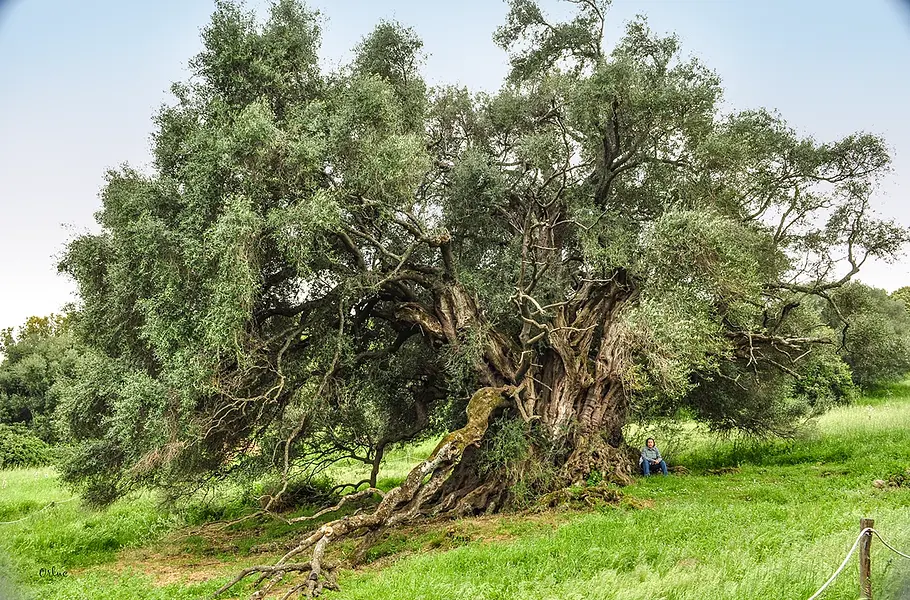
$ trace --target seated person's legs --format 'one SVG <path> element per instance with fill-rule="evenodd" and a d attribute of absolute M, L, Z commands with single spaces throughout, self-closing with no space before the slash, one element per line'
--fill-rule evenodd
<path fill-rule="evenodd" d="M 648 476 L 651 474 L 651 470 L 658 467 L 663 475 L 668 475 L 668 467 L 665 461 L 662 459 L 658 465 L 652 465 L 649 461 L 645 460 L 641 462 L 641 467 L 643 475 Z"/>

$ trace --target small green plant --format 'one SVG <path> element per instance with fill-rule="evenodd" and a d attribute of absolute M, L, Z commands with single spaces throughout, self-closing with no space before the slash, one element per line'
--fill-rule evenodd
<path fill-rule="evenodd" d="M 599 470 L 594 470 L 588 474 L 585 483 L 589 486 L 595 486 L 602 482 L 604 478 L 602 474 Z"/>
<path fill-rule="evenodd" d="M 521 469 L 523 464 L 529 457 L 531 453 L 531 443 L 526 424 L 520 420 L 508 419 L 502 419 L 492 423 L 491 432 L 484 445 L 483 459 L 478 469 L 484 474 L 503 469 L 514 479 Z"/>
<path fill-rule="evenodd" d="M 509 501 L 511 508 L 519 510 L 530 508 L 536 505 L 539 498 L 553 489 L 559 479 L 558 469 L 551 453 L 553 449 L 548 447 L 544 437 L 536 434 L 534 428 L 521 421 L 502 419 L 491 425 L 491 433 L 485 442 L 482 454 L 483 459 L 477 467 L 482 475 L 498 472 L 500 477 L 510 482 Z"/>

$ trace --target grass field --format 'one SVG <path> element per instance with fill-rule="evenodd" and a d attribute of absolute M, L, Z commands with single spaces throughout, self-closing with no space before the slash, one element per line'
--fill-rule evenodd
<path fill-rule="evenodd" d="M 626 501 L 586 511 L 566 510 L 425 524 L 389 534 L 369 551 L 367 566 L 340 574 L 341 592 L 326 595 L 332 600 L 388 598 L 405 600 L 458 599 L 646 599 L 650 600 L 808 598 L 840 562 L 857 534 L 860 517 L 874 517 L 878 531 L 900 548 L 910 548 L 910 489 L 901 486 L 873 487 L 874 479 L 899 481 L 910 465 L 910 383 L 830 412 L 796 440 L 763 443 L 714 439 L 688 427 L 665 444 L 671 463 L 685 466 L 690 474 L 642 479 L 625 490 Z M 21 521 L 0 525 L 0 598 L 49 598 L 65 600 L 188 599 L 203 598 L 240 567 L 269 562 L 294 540 L 295 531 L 280 523 L 251 522 L 225 531 L 197 526 L 204 512 L 167 512 L 149 494 L 119 502 L 105 512 L 90 512 L 74 500 L 48 507 L 48 503 L 71 500 L 50 468 L 0 472 L 0 521 Z M 899 598 L 910 564 L 873 543 L 873 577 L 877 598 Z M 415 447 L 392 457 L 384 473 L 389 486 L 429 449 Z M 822 598 L 852 600 L 858 597 L 856 566 L 852 564 Z M 341 544 L 340 552 L 351 552 L 352 544 Z M 225 496 L 223 506 L 237 501 Z"/>

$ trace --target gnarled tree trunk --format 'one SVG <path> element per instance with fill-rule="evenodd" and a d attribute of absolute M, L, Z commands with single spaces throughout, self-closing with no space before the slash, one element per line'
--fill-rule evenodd
<path fill-rule="evenodd" d="M 636 290 L 621 271 L 609 280 L 583 285 L 575 300 L 559 306 L 542 330 L 536 345 L 526 344 L 523 352 L 517 344 L 508 344 L 506 335 L 488 334 L 482 360 L 476 365 L 479 380 L 488 385 L 505 383 L 515 388 L 513 417 L 523 419 L 534 432 L 529 460 L 547 461 L 559 474 L 547 484 L 552 487 L 565 486 L 587 478 L 593 472 L 612 482 L 626 484 L 631 481 L 632 465 L 623 435 L 628 407 L 623 377 L 625 362 L 620 316 L 622 309 L 636 299 Z M 469 448 L 442 489 L 437 510 L 464 514 L 498 510 L 509 503 L 509 487 L 516 482 L 502 479 L 502 471 L 486 471 L 482 475 L 477 467 L 483 460 L 483 447 Z M 463 290 L 453 287 L 454 294 L 465 297 L 459 302 L 446 303 L 471 314 L 451 319 L 463 327 L 482 326 L 482 317 Z M 448 338 L 448 343 L 458 343 L 457 325 Z M 510 469 L 512 473 L 520 473 L 522 469 Z"/>
<path fill-rule="evenodd" d="M 484 330 L 483 347 L 475 365 L 478 380 L 485 386 L 475 392 L 467 406 L 467 425 L 445 436 L 430 456 L 412 470 L 401 485 L 385 494 L 371 488 L 357 494 L 378 493 L 384 497 L 373 512 L 342 517 L 311 533 L 274 565 L 247 569 L 219 591 L 219 595 L 249 575 L 258 574 L 264 585 L 257 594 L 264 596 L 290 572 L 309 572 L 309 578 L 295 588 L 316 596 L 325 584 L 332 585 L 330 570 L 322 564 L 327 543 L 353 533 L 375 531 L 425 515 L 462 515 L 496 511 L 508 505 L 511 481 L 502 477 L 502 471 L 479 469 L 483 457 L 483 443 L 495 416 L 504 410 L 544 434 L 533 439 L 529 460 L 551 460 L 559 475 L 549 483 L 554 488 L 583 480 L 595 470 L 611 482 L 628 483 L 631 470 L 622 431 L 628 410 L 623 382 L 623 364 L 620 311 L 635 297 L 635 289 L 619 273 L 612 280 L 584 286 L 577 300 L 561 305 L 536 340 L 544 344 L 529 348 L 490 328 L 472 296 L 457 284 L 435 290 L 436 301 L 432 310 L 416 304 L 401 308 L 395 317 L 418 324 L 429 340 L 454 345 L 463 343 L 464 334 L 475 327 Z M 302 564 L 290 561 L 304 551 L 312 551 L 312 559 Z"/>

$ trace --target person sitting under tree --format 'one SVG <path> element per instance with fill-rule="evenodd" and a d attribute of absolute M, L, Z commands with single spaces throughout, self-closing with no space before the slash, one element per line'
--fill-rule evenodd
<path fill-rule="evenodd" d="M 663 475 L 667 476 L 668 472 L 667 464 L 663 459 L 659 450 L 656 446 L 653 438 L 647 438 L 645 447 L 641 451 L 641 465 L 644 476 L 649 476 L 652 468 L 659 467 Z"/>

